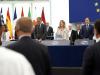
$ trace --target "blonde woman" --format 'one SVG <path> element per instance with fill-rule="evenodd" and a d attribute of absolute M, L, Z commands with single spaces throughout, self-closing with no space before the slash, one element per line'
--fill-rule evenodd
<path fill-rule="evenodd" d="M 65 21 L 64 20 L 60 20 L 60 21 L 56 34 L 56 38 L 59 38 L 67 40 L 69 39 L 68 36 L 68 32 L 65 25 Z"/>

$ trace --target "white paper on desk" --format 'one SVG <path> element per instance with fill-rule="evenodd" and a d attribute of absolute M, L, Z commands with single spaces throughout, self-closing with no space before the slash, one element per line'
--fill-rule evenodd
<path fill-rule="evenodd" d="M 88 45 L 90 43 L 87 41 L 81 41 L 81 44 L 84 45 Z"/>

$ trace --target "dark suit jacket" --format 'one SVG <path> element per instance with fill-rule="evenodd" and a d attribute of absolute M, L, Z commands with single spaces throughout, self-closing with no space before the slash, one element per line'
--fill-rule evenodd
<path fill-rule="evenodd" d="M 100 42 L 97 43 L 92 46 L 87 48 L 84 53 L 83 60 L 82 71 L 82 75 L 100 75 Z"/>
<path fill-rule="evenodd" d="M 79 33 L 78 35 L 78 31 L 76 31 L 77 33 L 77 39 L 82 39 L 80 32 Z"/>
<path fill-rule="evenodd" d="M 35 36 L 34 34 L 34 29 L 31 34 L 31 38 L 34 39 L 35 39 L 34 35 Z"/>
<path fill-rule="evenodd" d="M 53 40 L 54 38 L 53 34 L 54 36 L 53 32 L 53 28 L 49 26 L 48 30 L 48 32 L 46 27 L 46 39 Z"/>
<path fill-rule="evenodd" d="M 73 43 L 77 38 L 77 31 L 73 30 L 72 29 L 71 36 L 69 37 L 69 41 L 70 39 Z"/>
<path fill-rule="evenodd" d="M 92 25 L 89 25 L 88 31 L 85 24 L 84 26 L 83 24 L 81 31 L 81 37 L 84 38 L 90 38 L 88 39 L 92 40 L 93 36 L 94 29 Z"/>
<path fill-rule="evenodd" d="M 34 38 L 37 39 L 42 39 L 42 40 L 46 39 L 46 25 L 42 24 L 41 23 L 41 28 L 40 25 L 36 25 L 35 27 L 34 34 Z"/>
<path fill-rule="evenodd" d="M 34 69 L 36 73 L 36 75 L 49 75 L 50 71 L 50 67 L 48 55 L 47 51 L 47 47 L 46 47 L 43 45 L 38 43 L 34 40 L 31 39 L 31 37 L 25 36 L 26 37 L 22 37 L 21 39 L 14 43 L 7 46 L 7 48 L 11 49 L 18 52 L 23 54 L 29 61 L 32 65 L 32 66 Z"/>

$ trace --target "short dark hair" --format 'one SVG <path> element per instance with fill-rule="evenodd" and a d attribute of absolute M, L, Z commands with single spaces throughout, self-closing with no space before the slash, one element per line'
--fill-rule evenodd
<path fill-rule="evenodd" d="M 2 27 L 1 15 L 0 16 L 0 27 Z"/>
<path fill-rule="evenodd" d="M 27 17 L 21 17 L 21 18 L 17 20 L 16 25 L 19 29 L 20 31 L 27 32 L 31 32 L 32 30 L 33 24 L 31 19 Z"/>
<path fill-rule="evenodd" d="M 37 17 L 37 19 L 42 20 L 42 18 L 41 17 Z"/>
<path fill-rule="evenodd" d="M 96 20 L 96 21 L 94 25 L 94 29 L 95 28 L 98 34 L 100 34 L 100 19 Z"/>

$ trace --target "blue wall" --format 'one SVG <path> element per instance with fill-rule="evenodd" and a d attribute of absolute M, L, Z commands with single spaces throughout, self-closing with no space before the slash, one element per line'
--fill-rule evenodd
<path fill-rule="evenodd" d="M 74 23 L 77 22 L 83 22 L 85 17 L 89 17 L 92 22 L 93 22 L 97 19 L 100 19 L 100 11 L 98 14 L 96 11 L 97 8 L 100 8 L 100 1 L 100 0 L 69 0 L 69 20 L 72 24 L 73 21 Z M 98 6 L 95 6 L 95 3 L 98 2 L 99 4 Z"/>

